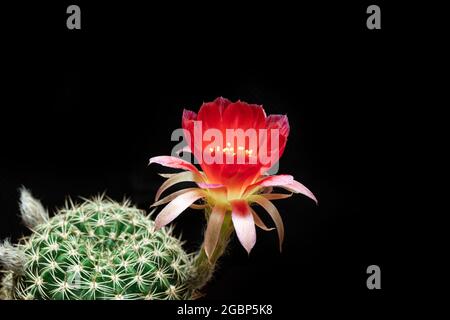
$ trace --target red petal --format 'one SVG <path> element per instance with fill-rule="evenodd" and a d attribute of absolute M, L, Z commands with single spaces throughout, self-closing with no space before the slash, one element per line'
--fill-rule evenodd
<path fill-rule="evenodd" d="M 215 128 L 220 130 L 222 127 L 222 119 L 223 113 L 225 109 L 231 102 L 227 99 L 220 97 L 211 102 L 204 103 L 200 108 L 197 119 L 198 121 L 202 121 L 203 130 L 206 130 L 210 128 Z"/>
<path fill-rule="evenodd" d="M 240 242 L 249 254 L 256 242 L 256 232 L 254 220 L 249 206 L 245 200 L 231 200 L 232 212 L 232 219 L 235 230 L 238 238 Z"/>
<path fill-rule="evenodd" d="M 157 163 L 164 166 L 178 169 L 182 169 L 191 171 L 199 175 L 200 175 L 200 173 L 196 167 L 190 163 L 182 159 L 170 156 L 158 156 L 150 159 L 149 164 L 156 163 Z"/>
<path fill-rule="evenodd" d="M 260 129 L 265 128 L 266 120 L 266 116 L 264 110 L 261 106 L 253 104 L 248 104 L 244 102 L 239 101 L 234 103 L 229 104 L 227 108 L 224 110 L 223 117 L 223 127 L 229 129 L 237 129 L 239 128 L 245 130 L 250 128 L 255 129 Z"/>

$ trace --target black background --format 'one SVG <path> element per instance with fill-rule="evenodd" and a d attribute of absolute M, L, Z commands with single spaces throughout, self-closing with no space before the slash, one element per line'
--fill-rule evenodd
<path fill-rule="evenodd" d="M 125 195 L 141 208 L 147 210 L 162 179 L 156 174 L 164 169 L 147 165 L 149 157 L 169 154 L 175 143 L 170 141 L 171 132 L 180 126 L 183 107 L 197 111 L 203 101 L 210 101 L 219 96 L 263 104 L 268 114 L 287 113 L 292 128 L 279 172 L 293 175 L 312 190 L 319 200 L 319 207 L 300 195 L 277 203 L 286 227 L 286 239 L 282 254 L 278 253 L 276 233 L 257 232 L 258 241 L 249 258 L 235 238 L 208 288 L 205 299 L 262 302 L 285 301 L 290 311 L 314 301 L 323 306 L 335 303 L 351 309 L 357 306 L 380 308 L 399 292 L 403 280 L 396 260 L 402 255 L 402 235 L 397 226 L 400 213 L 391 193 L 400 177 L 398 156 L 405 144 L 402 124 L 407 106 L 403 102 L 412 59 L 402 48 L 411 30 L 397 20 L 405 11 L 378 1 L 382 11 L 382 30 L 367 30 L 365 10 L 370 3 L 324 3 L 310 4 L 262 3 L 232 4 L 224 2 L 211 5 L 169 3 L 149 5 L 125 2 L 92 4 L 78 1 L 82 14 L 82 30 L 67 30 L 65 8 L 72 3 L 20 5 L 4 11 L 7 27 L 3 43 L 1 132 L 0 191 L 1 213 L 0 238 L 10 237 L 14 240 L 28 232 L 18 217 L 18 188 L 23 184 L 50 209 L 63 205 L 66 196 L 91 196 L 105 191 L 111 198 L 119 200 Z M 176 229 L 187 241 L 187 250 L 193 251 L 200 245 L 203 225 L 202 213 L 187 210 L 176 222 Z M 366 286 L 366 267 L 372 264 L 380 265 L 382 272 L 382 291 L 369 291 Z"/>

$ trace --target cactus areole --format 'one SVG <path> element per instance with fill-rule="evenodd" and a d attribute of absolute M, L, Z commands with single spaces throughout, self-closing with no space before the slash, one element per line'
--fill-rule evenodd
<path fill-rule="evenodd" d="M 184 170 L 179 173 L 161 175 L 167 179 L 157 192 L 153 207 L 165 205 L 154 221 L 142 211 L 132 206 L 129 202 L 119 203 L 104 197 L 97 197 L 78 204 L 71 203 L 51 217 L 39 201 L 34 198 L 28 190 L 22 188 L 20 203 L 22 220 L 32 233 L 14 246 L 5 240 L 0 246 L 0 263 L 2 270 L 0 288 L 0 299 L 67 299 L 71 300 L 116 299 L 194 299 L 212 276 L 217 261 L 224 252 L 234 231 L 245 250 L 250 253 L 256 241 L 255 225 L 266 231 L 274 229 L 266 226 L 251 206 L 258 205 L 268 212 L 277 229 L 281 248 L 284 236 L 284 227 L 280 214 L 271 201 L 289 197 L 293 193 L 301 193 L 317 202 L 312 192 L 289 175 L 269 175 L 269 169 L 277 163 L 285 148 L 289 132 L 288 116 L 280 115 L 267 116 L 262 106 L 248 104 L 240 101 L 233 103 L 221 97 L 212 102 L 203 104 L 198 114 L 185 110 L 181 119 L 187 144 L 184 150 L 193 154 L 202 171 L 190 162 L 174 156 L 160 156 L 151 158 L 149 163 L 157 163 L 164 166 Z M 204 210 L 207 223 L 203 245 L 196 253 L 185 253 L 181 240 L 173 236 L 171 228 L 166 226 L 188 207 Z M 160 197 L 164 192 L 175 184 L 188 181 L 197 185 Z M 272 193 L 274 186 L 290 191 L 290 193 Z"/>

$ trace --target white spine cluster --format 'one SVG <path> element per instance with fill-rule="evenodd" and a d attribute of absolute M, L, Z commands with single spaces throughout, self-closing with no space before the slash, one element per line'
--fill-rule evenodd
<path fill-rule="evenodd" d="M 20 249 L 15 246 L 11 245 L 9 241 L 7 240 L 0 244 L 0 263 L 5 270 L 13 271 L 17 273 L 21 273 L 26 262 L 26 258 L 24 254 Z"/>
<path fill-rule="evenodd" d="M 47 210 L 45 210 L 41 202 L 33 197 L 30 191 L 23 187 L 20 191 L 21 192 L 20 199 L 20 210 L 22 219 L 24 223 L 28 228 L 32 229 L 36 226 L 45 222 L 48 221 L 49 217 Z"/>

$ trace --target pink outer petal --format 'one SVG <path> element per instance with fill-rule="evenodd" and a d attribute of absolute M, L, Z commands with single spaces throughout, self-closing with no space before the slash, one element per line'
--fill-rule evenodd
<path fill-rule="evenodd" d="M 272 129 L 279 129 L 280 131 L 279 133 L 286 139 L 287 139 L 290 129 L 289 123 L 287 115 L 269 115 L 266 119 L 266 125 L 269 130 Z"/>
<path fill-rule="evenodd" d="M 192 153 L 193 149 L 194 127 L 194 122 L 197 118 L 197 114 L 195 112 L 188 110 L 184 109 L 182 119 L 182 128 L 183 128 L 185 132 L 184 133 L 185 138 L 188 140 L 188 144 L 190 148 Z"/>
<path fill-rule="evenodd" d="M 226 206 L 216 205 L 213 209 L 209 218 L 207 228 L 205 234 L 205 251 L 208 258 L 210 259 L 216 247 L 220 234 L 221 229 L 226 211 Z"/>
<path fill-rule="evenodd" d="M 174 185 L 178 183 L 185 182 L 194 182 L 198 180 L 198 175 L 195 174 L 189 171 L 184 171 L 171 176 L 165 181 L 164 182 L 157 191 L 156 195 L 155 196 L 155 201 L 158 201 L 162 193 L 169 188 Z"/>
<path fill-rule="evenodd" d="M 249 254 L 256 242 L 256 232 L 254 220 L 249 206 L 245 200 L 231 200 L 232 212 L 232 219 L 235 230 L 238 238 L 240 242 Z"/>
<path fill-rule="evenodd" d="M 290 132 L 288 119 L 286 115 L 271 115 L 266 118 L 266 126 L 269 132 L 272 132 L 273 129 L 278 129 L 279 131 L 278 148 L 271 148 L 270 152 L 271 156 L 274 152 L 276 157 L 278 160 L 283 154 L 284 150 L 286 146 L 288 136 Z M 269 138 L 271 144 L 272 146 L 273 141 Z"/>
<path fill-rule="evenodd" d="M 200 175 L 199 171 L 195 166 L 188 162 L 179 158 L 174 157 L 170 156 L 158 156 L 150 159 L 149 164 L 156 163 L 157 163 L 164 166 L 173 168 L 180 169 L 188 170 Z"/>
<path fill-rule="evenodd" d="M 255 191 L 256 188 L 265 187 L 281 186 L 285 185 L 289 185 L 293 182 L 294 182 L 293 176 L 289 175 L 271 175 L 273 176 L 268 176 L 261 179 L 255 183 L 251 185 L 246 188 L 245 194 L 249 194 L 254 191 Z"/>
<path fill-rule="evenodd" d="M 186 125 L 188 121 L 196 120 L 197 118 L 197 114 L 194 112 L 190 110 L 185 109 L 183 110 L 182 119 L 182 124 L 184 129 L 184 125 Z"/>
<path fill-rule="evenodd" d="M 215 189 L 224 187 L 224 185 L 220 184 L 212 184 L 200 182 L 197 182 L 197 184 L 200 188 L 205 189 Z"/>
<path fill-rule="evenodd" d="M 265 209 L 269 214 L 273 220 L 275 224 L 278 233 L 279 239 L 280 252 L 282 249 L 282 245 L 284 238 L 284 225 L 281 217 L 277 209 L 273 204 L 272 202 L 263 197 L 259 195 L 249 196 L 249 201 L 253 201 L 257 203 Z"/>
<path fill-rule="evenodd" d="M 316 202 L 317 205 L 318 203 L 318 201 L 314 195 L 309 189 L 299 182 L 294 180 L 292 183 L 283 186 L 279 186 L 289 191 L 296 193 L 300 193 L 310 198 Z"/>
<path fill-rule="evenodd" d="M 159 206 L 163 204 L 165 204 L 173 200 L 179 196 L 185 193 L 195 190 L 200 190 L 197 188 L 189 188 L 185 189 L 179 190 L 153 203 L 150 207 L 154 207 Z"/>
<path fill-rule="evenodd" d="M 275 228 L 271 228 L 267 227 L 255 211 L 251 208 L 251 212 L 252 212 L 255 223 L 255 225 L 262 229 L 262 230 L 266 231 L 270 231 L 274 229 Z"/>
<path fill-rule="evenodd" d="M 206 208 L 208 206 L 205 204 L 192 204 L 190 207 L 190 208 L 198 210 L 202 210 Z"/>
<path fill-rule="evenodd" d="M 195 190 L 183 194 L 177 197 L 168 204 L 158 215 L 155 220 L 155 230 L 158 230 L 172 221 L 187 208 L 192 204 L 199 199 L 204 197 L 205 195 L 204 191 L 200 190 Z"/>
<path fill-rule="evenodd" d="M 258 194 L 265 198 L 269 200 L 275 200 L 284 199 L 288 198 L 292 196 L 292 193 L 288 194 L 274 193 L 264 193 L 262 194 Z"/>

